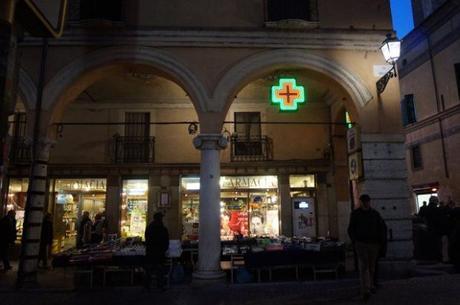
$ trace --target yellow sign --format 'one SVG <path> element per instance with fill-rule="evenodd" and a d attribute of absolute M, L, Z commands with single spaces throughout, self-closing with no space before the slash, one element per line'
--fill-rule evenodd
<path fill-rule="evenodd" d="M 17 5 L 17 15 L 21 22 L 33 36 L 50 37 L 59 38 L 62 34 L 64 29 L 64 25 L 67 9 L 67 0 L 20 0 Z"/>

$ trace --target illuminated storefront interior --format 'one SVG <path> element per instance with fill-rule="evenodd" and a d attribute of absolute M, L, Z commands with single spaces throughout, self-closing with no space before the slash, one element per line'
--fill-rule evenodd
<path fill-rule="evenodd" d="M 24 210 L 26 202 L 28 185 L 28 178 L 10 178 L 9 182 L 7 202 L 4 213 L 5 213 L 13 209 L 16 213 L 16 220 L 17 236 L 19 240 L 22 235 L 23 226 L 24 218 Z"/>
<path fill-rule="evenodd" d="M 241 176 L 237 177 L 229 176 L 224 176 L 220 178 L 221 196 L 221 240 L 227 240 L 232 239 L 236 236 L 278 236 L 280 228 L 280 205 L 278 197 L 278 180 L 276 176 Z M 199 213 L 199 188 L 200 186 L 198 177 L 183 177 L 181 181 L 182 215 L 184 230 L 183 239 L 198 239 Z"/>
<path fill-rule="evenodd" d="M 51 183 L 52 189 L 52 194 L 54 194 L 54 238 L 57 242 L 55 250 L 63 250 L 75 246 L 77 233 L 78 222 L 84 212 L 89 212 L 91 221 L 94 221 L 96 214 L 105 212 L 106 206 L 106 179 L 56 179 Z"/>
<path fill-rule="evenodd" d="M 148 179 L 130 179 L 128 180 L 123 180 L 123 186 L 122 197 L 120 230 L 122 238 L 131 237 L 144 237 L 147 221 L 148 199 Z"/>

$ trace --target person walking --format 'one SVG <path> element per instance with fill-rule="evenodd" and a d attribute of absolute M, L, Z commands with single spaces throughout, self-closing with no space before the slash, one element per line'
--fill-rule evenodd
<path fill-rule="evenodd" d="M 53 227 L 52 216 L 50 213 L 46 213 L 43 220 L 41 232 L 40 246 L 39 253 L 39 257 L 38 264 L 42 263 L 42 267 L 46 269 L 48 268 L 48 258 L 52 244 L 53 240 Z"/>
<path fill-rule="evenodd" d="M 92 223 L 90 219 L 89 213 L 88 211 L 84 211 L 79 221 L 78 225 L 77 234 L 76 247 L 78 248 L 82 248 L 86 245 L 90 244 L 91 242 Z"/>
<path fill-rule="evenodd" d="M 155 270 L 157 287 L 163 291 L 165 288 L 165 283 L 164 266 L 165 254 L 169 247 L 169 234 L 167 229 L 164 225 L 162 220 L 164 215 L 160 212 L 156 212 L 153 217 L 153 221 L 147 226 L 145 234 L 146 257 L 145 266 L 145 281 L 144 286 L 148 291 L 150 288 L 152 274 Z"/>
<path fill-rule="evenodd" d="M 348 233 L 354 245 L 357 254 L 361 284 L 361 289 L 363 300 L 367 301 L 371 295 L 376 289 L 374 280 L 374 276 L 377 259 L 386 239 L 386 227 L 383 219 L 379 213 L 369 205 L 371 201 L 370 195 L 364 194 L 360 195 L 360 207 L 354 210 L 351 214 L 350 221 L 348 229 Z"/>
<path fill-rule="evenodd" d="M 9 259 L 9 249 L 10 245 L 14 243 L 17 237 L 16 224 L 16 220 L 15 218 L 16 214 L 14 210 L 10 210 L 0 221 L 0 254 L 3 264 L 3 268 L 5 272 L 12 269 Z"/>

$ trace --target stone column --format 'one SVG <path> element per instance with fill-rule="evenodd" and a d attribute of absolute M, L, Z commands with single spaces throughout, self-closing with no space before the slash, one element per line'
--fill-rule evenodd
<path fill-rule="evenodd" d="M 410 214 L 409 200 L 410 196 L 407 181 L 407 172 L 406 168 L 404 135 L 380 134 L 363 134 L 361 136 L 364 179 L 359 181 L 357 187 L 360 194 L 366 193 L 370 195 L 372 207 L 378 211 L 385 220 L 388 228 L 388 247 L 386 258 L 382 267 L 382 272 L 400 273 L 407 274 L 409 266 L 408 262 L 412 257 L 413 253 L 412 230 L 412 222 Z"/>
<path fill-rule="evenodd" d="M 35 285 L 37 280 L 37 268 L 41 233 L 41 229 L 45 204 L 47 169 L 50 150 L 52 143 L 49 139 L 42 138 L 38 140 L 37 147 L 36 158 L 30 175 L 25 212 L 25 216 L 23 229 L 22 244 L 18 274 L 18 286 L 24 286 Z"/>
<path fill-rule="evenodd" d="M 200 219 L 199 230 L 199 248 L 198 267 L 193 276 L 195 279 L 208 280 L 212 280 L 221 278 L 225 275 L 222 271 L 220 265 L 221 248 L 220 231 L 220 150 L 227 146 L 227 139 L 220 134 L 199 134 L 193 141 L 194 146 L 201 151 L 200 178 L 200 198 L 199 215 Z"/>
<path fill-rule="evenodd" d="M 281 235 L 291 237 L 293 236 L 292 209 L 291 198 L 290 193 L 289 174 L 283 174 L 278 176 L 279 194 L 279 199 L 281 203 Z"/>
<path fill-rule="evenodd" d="M 121 177 L 118 175 L 110 175 L 107 177 L 106 200 L 106 206 L 107 228 L 108 234 L 115 234 L 120 235 L 120 221 L 121 199 Z"/>

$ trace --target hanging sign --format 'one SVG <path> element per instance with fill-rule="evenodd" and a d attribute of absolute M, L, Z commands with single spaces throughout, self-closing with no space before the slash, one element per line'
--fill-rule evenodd
<path fill-rule="evenodd" d="M 48 37 L 52 37 L 56 38 L 60 37 L 63 33 L 68 1 L 66 0 L 22 0 L 17 2 L 17 15 L 22 23 L 33 36 Z"/>
<path fill-rule="evenodd" d="M 272 86 L 271 91 L 271 103 L 279 105 L 281 111 L 294 111 L 298 110 L 299 104 L 305 103 L 305 90 L 303 86 L 297 84 L 295 78 L 280 78 L 279 81 L 279 85 Z"/>

